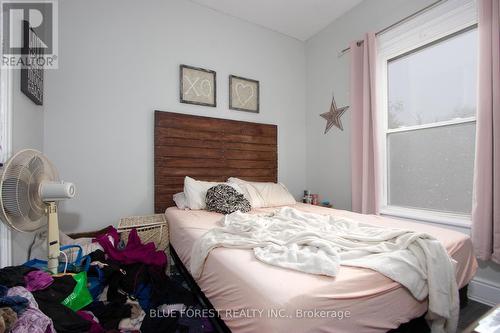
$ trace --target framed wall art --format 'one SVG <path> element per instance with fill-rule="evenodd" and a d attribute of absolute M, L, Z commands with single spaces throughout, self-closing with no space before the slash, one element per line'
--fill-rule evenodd
<path fill-rule="evenodd" d="M 254 80 L 236 76 L 230 74 L 229 79 L 229 108 L 233 110 L 244 111 L 250 112 L 259 113 L 259 106 L 260 102 L 259 81 Z"/>
<path fill-rule="evenodd" d="M 207 106 L 216 107 L 216 72 L 214 71 L 201 68 L 184 65 L 180 65 L 180 102 L 183 103 Z"/>

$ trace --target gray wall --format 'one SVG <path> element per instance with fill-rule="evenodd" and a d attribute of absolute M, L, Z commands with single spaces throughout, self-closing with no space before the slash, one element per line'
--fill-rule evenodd
<path fill-rule="evenodd" d="M 185 0 L 152 0 L 145 2 L 136 1 L 64 0 L 59 2 L 59 26 L 60 42 L 59 69 L 46 72 L 45 109 L 45 153 L 55 163 L 64 179 L 76 183 L 77 197 L 61 205 L 61 226 L 64 231 L 91 230 L 116 223 L 121 216 L 153 213 L 153 113 L 155 109 L 199 115 L 277 124 L 279 128 L 279 176 L 295 196 L 299 196 L 306 183 L 305 142 L 305 43 L 219 13 Z M 179 63 L 208 68 L 217 71 L 217 108 L 180 104 L 178 93 Z M 260 80 L 261 88 L 261 107 L 260 114 L 228 110 L 228 74 L 233 74 Z"/>
<path fill-rule="evenodd" d="M 28 148 L 35 149 L 42 151 L 43 149 L 43 143 L 44 129 L 43 125 L 44 121 L 44 108 L 35 104 L 25 95 L 20 90 L 20 70 L 12 70 L 13 79 L 12 82 L 13 85 L 12 90 L 12 151 L 16 152 L 20 150 Z"/>
<path fill-rule="evenodd" d="M 310 190 L 314 193 L 320 193 L 322 197 L 331 201 L 336 208 L 351 210 L 351 181 L 350 138 L 352 129 L 350 125 L 350 111 L 346 112 L 342 119 L 344 131 L 333 129 L 327 135 L 323 134 L 325 122 L 318 114 L 328 111 L 330 105 L 333 91 L 338 106 L 349 105 L 349 86 L 350 82 L 349 67 L 349 53 L 339 59 L 338 52 L 348 46 L 351 41 L 361 39 L 364 33 L 371 31 L 375 32 L 434 2 L 436 0 L 367 0 L 333 22 L 325 29 L 306 42 L 307 104 L 307 183 Z M 489 262 L 482 262 L 477 277 L 480 281 L 494 287 L 500 288 L 500 266 Z M 500 300 L 499 289 L 496 289 L 496 299 Z M 458 230 L 467 233 L 467 229 Z"/>
<path fill-rule="evenodd" d="M 351 41 L 362 39 L 364 34 L 371 31 L 375 32 L 434 2 L 436 0 L 369 0 L 363 2 L 341 17 L 333 22 L 329 26 L 306 42 L 307 104 L 307 182 L 309 189 L 332 202 L 335 207 L 342 209 L 351 209 L 351 177 L 350 144 L 351 129 L 350 124 L 350 111 L 346 112 L 342 118 L 344 131 L 333 128 L 327 135 L 323 134 L 325 122 L 318 114 L 328 111 L 331 101 L 333 91 L 338 106 L 350 105 L 349 94 L 350 76 L 349 72 L 350 58 L 348 53 L 339 58 L 339 51 L 349 46 Z"/>
<path fill-rule="evenodd" d="M 20 70 L 12 70 L 12 85 L 12 151 L 16 152 L 20 150 L 29 148 L 43 151 L 43 146 L 44 128 L 43 124 L 44 120 L 44 113 L 43 106 L 38 106 L 20 91 Z M 14 263 L 22 263 L 26 260 L 27 248 L 32 240 L 33 234 L 27 233 L 20 233 L 12 230 L 12 255 Z"/>

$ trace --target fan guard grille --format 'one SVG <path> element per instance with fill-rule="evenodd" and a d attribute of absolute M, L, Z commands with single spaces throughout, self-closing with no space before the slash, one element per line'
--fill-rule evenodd
<path fill-rule="evenodd" d="M 45 210 L 46 204 L 41 200 L 39 191 L 41 183 L 45 181 L 58 181 L 57 171 L 50 161 L 41 153 L 35 150 L 23 150 L 12 157 L 5 165 L 0 180 L 0 211 L 2 219 L 6 222 L 13 228 L 19 231 L 33 231 L 38 229 L 46 224 Z"/>

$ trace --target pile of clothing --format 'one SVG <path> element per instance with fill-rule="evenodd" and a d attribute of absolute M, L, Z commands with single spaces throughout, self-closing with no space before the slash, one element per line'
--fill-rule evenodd
<path fill-rule="evenodd" d="M 187 309 L 198 306 L 192 293 L 177 282 L 169 278 L 166 273 L 167 257 L 164 251 L 158 251 L 153 243 L 142 244 L 136 230 L 132 230 L 126 243 L 120 240 L 117 230 L 111 226 L 106 233 L 94 239 L 95 245 L 92 252 L 85 255 L 78 263 L 67 266 L 67 271 L 61 274 L 52 275 L 38 268 L 29 261 L 23 265 L 8 267 L 0 269 L 0 333 L 9 332 L 19 333 L 86 332 L 97 333 L 114 332 L 211 332 L 212 328 L 207 318 L 186 318 Z"/>

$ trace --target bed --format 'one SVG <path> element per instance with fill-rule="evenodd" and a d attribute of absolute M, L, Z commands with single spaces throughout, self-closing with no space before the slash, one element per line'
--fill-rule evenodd
<path fill-rule="evenodd" d="M 342 266 L 340 274 L 334 278 L 303 273 L 268 265 L 256 260 L 251 250 L 220 248 L 213 250 L 207 259 L 202 276 L 194 282 L 185 268 L 189 267 L 192 243 L 208 230 L 216 226 L 222 215 L 201 210 L 185 211 L 174 207 L 171 195 L 182 190 L 182 178 L 186 176 L 215 181 L 223 181 L 231 176 L 257 181 L 277 181 L 277 126 L 177 114 L 157 111 L 155 115 L 155 209 L 157 213 L 165 212 L 168 221 L 173 255 L 181 269 L 192 282 L 207 306 L 217 308 L 223 321 L 218 330 L 237 332 L 385 332 L 404 326 L 408 322 L 414 325 L 427 311 L 427 302 L 417 302 L 404 287 L 379 273 L 368 269 Z M 355 219 L 363 223 L 427 232 L 440 240 L 457 263 L 457 281 L 463 292 L 474 275 L 477 267 L 469 237 L 463 234 L 427 225 L 396 220 L 384 217 L 366 215 L 298 203 L 293 207 L 299 210 Z M 261 209 L 254 209 L 251 213 L 271 212 L 277 207 Z"/>

